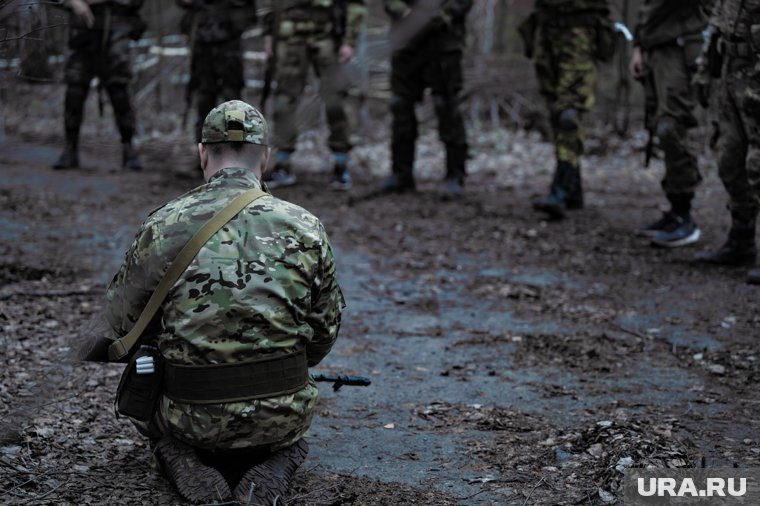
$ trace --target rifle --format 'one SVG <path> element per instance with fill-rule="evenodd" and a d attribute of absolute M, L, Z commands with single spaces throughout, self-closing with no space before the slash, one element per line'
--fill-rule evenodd
<path fill-rule="evenodd" d="M 367 386 L 371 385 L 371 381 L 369 378 L 357 376 L 337 375 L 337 376 L 321 374 L 312 374 L 312 379 L 317 382 L 329 382 L 333 383 L 332 387 L 334 391 L 338 391 L 343 386 Z"/>

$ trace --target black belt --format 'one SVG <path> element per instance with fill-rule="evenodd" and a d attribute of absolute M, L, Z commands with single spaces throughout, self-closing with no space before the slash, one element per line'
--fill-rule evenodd
<path fill-rule="evenodd" d="M 196 366 L 178 365 L 166 361 L 165 365 L 163 394 L 178 402 L 194 404 L 211 404 L 237 402 L 255 399 L 274 397 L 294 393 L 305 387 L 308 381 L 308 368 L 305 352 L 301 351 L 293 354 L 243 363 Z"/>

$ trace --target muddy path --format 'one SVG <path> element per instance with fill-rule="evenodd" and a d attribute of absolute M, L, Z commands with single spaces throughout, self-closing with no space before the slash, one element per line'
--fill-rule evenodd
<path fill-rule="evenodd" d="M 340 278 L 348 303 L 341 338 L 320 371 L 372 376 L 373 386 L 367 389 L 322 390 L 319 410 L 310 434 L 311 453 L 287 504 L 373 505 L 414 504 L 603 504 L 620 502 L 620 470 L 626 465 L 689 466 L 760 466 L 760 392 L 758 289 L 744 285 L 742 269 L 706 269 L 690 262 L 696 248 L 668 251 L 654 249 L 631 232 L 659 213 L 658 169 L 640 171 L 640 153 L 616 150 L 587 157 L 588 207 L 563 223 L 545 223 L 528 208 L 531 195 L 544 190 L 551 148 L 534 137 L 508 134 L 507 147 L 496 146 L 490 133 L 476 147 L 467 197 L 462 202 L 441 202 L 435 179 L 442 154 L 430 136 L 421 145 L 423 179 L 420 194 L 356 202 L 325 190 L 327 175 L 319 172 L 320 152 L 301 158 L 302 184 L 276 193 L 311 210 L 323 220 L 336 246 Z M 148 446 L 126 420 L 115 420 L 111 407 L 120 367 L 78 363 L 69 358 L 84 333 L 95 331 L 104 290 L 140 222 L 150 210 L 195 184 L 175 177 L 170 166 L 191 165 L 192 157 L 182 149 L 149 142 L 144 145 L 146 171 L 138 176 L 111 169 L 117 165 L 116 144 L 85 144 L 84 170 L 60 173 L 48 169 L 58 152 L 51 146 L 11 139 L 0 145 L 0 310 L 1 384 L 0 503 L 21 504 L 168 504 L 180 503 L 170 487 L 153 471 Z M 696 204 L 696 218 L 704 233 L 699 249 L 720 244 L 727 224 L 724 193 L 710 170 Z M 355 196 L 369 190 L 388 164 L 383 144 L 359 148 Z"/>

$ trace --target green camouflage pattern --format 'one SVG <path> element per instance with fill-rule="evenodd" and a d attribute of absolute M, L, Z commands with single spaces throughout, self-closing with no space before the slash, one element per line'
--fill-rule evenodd
<path fill-rule="evenodd" d="M 760 96 L 760 64 L 757 63 L 760 52 L 757 52 L 754 62 L 747 59 L 728 59 L 724 64 L 719 93 L 719 109 L 718 116 L 720 137 L 717 146 L 719 175 L 729 195 L 729 207 L 736 213 L 746 218 L 754 217 L 760 208 L 760 105 L 757 100 Z"/>
<path fill-rule="evenodd" d="M 275 18 L 279 17 L 279 25 L 277 29 L 279 40 L 284 41 L 292 38 L 318 40 L 326 38 L 335 38 L 336 34 L 340 34 L 337 44 L 347 44 L 355 48 L 367 14 L 366 0 L 259 0 L 259 5 L 262 11 L 269 13 L 265 18 L 264 27 L 266 35 L 274 33 L 274 26 Z M 336 18 L 335 9 L 343 9 L 343 26 L 335 26 Z M 278 17 L 271 14 L 278 8 Z"/>
<path fill-rule="evenodd" d="M 338 335 L 344 300 L 336 278 L 334 258 L 326 232 L 317 218 L 302 208 L 269 195 L 259 199 L 242 211 L 208 241 L 171 291 L 145 335 L 155 341 L 166 361 L 189 365 L 230 364 L 305 350 L 310 367 L 319 363 L 330 350 Z M 152 213 L 141 226 L 124 262 L 107 290 L 107 318 L 116 335 L 123 336 L 131 329 L 166 269 L 182 246 L 209 218 L 246 190 L 262 186 L 250 169 L 229 167 L 213 175 L 209 181 Z M 149 438 L 168 433 L 200 449 L 221 450 L 270 446 L 274 448 L 289 445 L 301 438 L 309 427 L 317 399 L 317 387 L 311 382 L 294 394 L 244 402 L 204 405 L 178 403 L 164 396 L 151 424 L 135 424 Z"/>
<path fill-rule="evenodd" d="M 559 128 L 559 115 L 565 110 L 574 109 L 581 113 L 589 111 L 595 103 L 595 95 L 594 91 L 598 75 L 595 58 L 596 38 L 596 29 L 584 27 L 557 27 L 545 25 L 538 25 L 535 42 L 534 63 L 540 92 L 547 102 L 554 134 L 556 157 L 558 161 L 564 161 L 578 167 L 583 152 L 584 134 L 581 126 L 571 130 Z"/>
<path fill-rule="evenodd" d="M 254 107 L 240 100 L 232 100 L 219 105 L 210 111 L 203 122 L 202 137 L 201 142 L 205 144 L 225 142 L 243 142 L 268 146 L 269 130 L 268 125 L 262 114 Z M 240 131 L 235 128 L 238 124 L 243 126 L 241 138 L 235 138 L 234 133 Z M 238 113 L 245 117 L 242 123 L 237 121 Z"/>
<path fill-rule="evenodd" d="M 760 0 L 718 0 L 714 7 L 710 22 L 710 24 L 714 26 L 726 37 L 734 39 L 750 40 L 754 38 L 755 50 L 757 51 L 760 46 Z"/>

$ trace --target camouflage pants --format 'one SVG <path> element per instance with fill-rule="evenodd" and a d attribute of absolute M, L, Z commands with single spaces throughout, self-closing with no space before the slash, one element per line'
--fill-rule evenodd
<path fill-rule="evenodd" d="M 320 81 L 320 94 L 325 106 L 325 110 L 330 133 L 328 144 L 332 152 L 347 153 L 352 147 L 349 140 L 349 123 L 344 104 L 349 83 L 344 70 L 337 62 L 337 49 L 332 37 L 321 36 L 313 38 L 303 37 L 294 37 L 280 41 L 277 48 L 278 67 L 276 71 L 277 87 L 274 94 L 274 143 L 281 151 L 294 152 L 301 121 L 296 116 L 298 99 L 302 94 L 306 85 L 309 69 L 313 68 Z"/>
<path fill-rule="evenodd" d="M 542 26 L 537 30 L 536 37 L 534 63 L 541 94 L 547 100 L 554 137 L 557 162 L 566 162 L 578 167 L 583 150 L 584 134 L 580 124 L 581 114 L 591 109 L 595 102 L 594 89 L 597 78 L 597 71 L 594 54 L 596 43 L 596 29 L 581 27 L 562 27 Z M 571 110 L 578 111 L 576 117 L 565 120 L 563 113 Z"/>
<path fill-rule="evenodd" d="M 244 87 L 244 74 L 243 57 L 240 38 L 232 40 L 212 43 L 196 41 L 193 47 L 191 67 L 191 86 L 196 92 L 197 117 L 195 126 L 196 140 L 200 142 L 203 122 L 208 113 L 219 103 L 235 99 L 242 99 L 241 94 Z"/>
<path fill-rule="evenodd" d="M 719 122 L 720 136 L 717 149 L 719 175 L 729 195 L 731 210 L 743 217 L 750 218 L 756 215 L 760 206 L 760 99 L 760 75 L 753 63 L 746 60 L 735 59 L 725 62 L 719 97 Z"/>
<path fill-rule="evenodd" d="M 114 111 L 115 120 L 123 142 L 130 142 L 135 130 L 135 116 L 128 87 L 132 77 L 129 45 L 132 26 L 125 24 L 113 24 L 105 41 L 103 30 L 71 28 L 69 43 L 71 51 L 65 72 L 65 81 L 67 85 L 65 100 L 65 114 L 64 123 L 67 140 L 73 142 L 77 141 L 84 114 L 84 107 L 92 79 L 98 77 L 108 94 Z"/>
<path fill-rule="evenodd" d="M 450 51 L 436 54 L 432 52 L 415 49 L 404 49 L 393 54 L 392 61 L 391 87 L 392 95 L 390 107 L 393 115 L 392 126 L 392 162 L 393 172 L 403 178 L 408 179 L 412 177 L 415 151 L 415 142 L 418 135 L 418 127 L 414 104 L 422 100 L 425 89 L 430 87 L 438 122 L 439 137 L 446 147 L 446 178 L 461 178 L 465 176 L 465 166 L 468 147 L 464 122 L 461 110 L 461 94 L 463 86 L 462 59 L 462 51 Z"/>
<path fill-rule="evenodd" d="M 684 48 L 675 44 L 660 47 L 646 53 L 646 60 L 649 73 L 646 84 L 646 91 L 657 104 L 656 111 L 648 128 L 655 132 L 665 155 L 666 172 L 661 185 L 666 194 L 693 193 L 702 180 L 698 168 L 696 156 L 688 148 L 688 129 L 697 126 L 697 121 L 693 113 L 696 106 L 695 96 L 691 85 L 692 71 L 687 64 Z"/>

